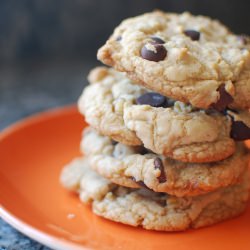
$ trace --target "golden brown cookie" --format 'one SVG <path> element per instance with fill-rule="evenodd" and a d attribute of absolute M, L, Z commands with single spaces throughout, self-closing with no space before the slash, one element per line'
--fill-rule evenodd
<path fill-rule="evenodd" d="M 162 156 L 154 154 L 141 147 L 126 146 L 120 143 L 115 143 L 109 138 L 101 135 L 89 127 L 85 132 L 81 144 L 82 151 L 89 159 L 89 165 L 102 176 L 119 185 L 133 188 L 146 187 L 156 192 L 165 192 L 179 197 L 186 196 L 193 196 L 198 195 L 231 185 L 241 180 L 242 174 L 248 166 L 249 157 L 248 152 L 243 143 L 237 143 L 236 152 L 230 157 L 221 161 L 210 163 L 185 163 Z"/>
<path fill-rule="evenodd" d="M 243 39 L 243 37 L 232 34 L 226 27 L 217 21 L 203 16 L 194 16 L 188 13 L 177 14 L 155 11 L 149 13 L 125 20 L 119 25 L 103 47 L 98 52 L 98 59 L 105 64 L 113 67 L 119 71 L 127 72 L 128 76 L 137 83 L 147 88 L 185 103 L 191 103 L 193 106 L 206 109 L 211 107 L 221 110 L 230 105 L 235 108 L 240 109 L 246 109 L 250 108 L 250 83 L 249 79 L 250 65 L 249 39 Z"/>
<path fill-rule="evenodd" d="M 135 85 L 122 73 L 103 67 L 98 67 L 91 71 L 89 78 L 91 85 L 86 87 L 79 100 L 78 105 L 80 112 L 85 115 L 86 120 L 90 125 L 103 134 L 109 136 L 115 140 L 128 145 L 143 145 L 157 154 L 161 154 L 185 162 L 209 162 L 221 160 L 230 156 L 235 150 L 235 143 L 233 139 L 240 140 L 244 140 L 250 138 L 250 125 L 249 121 L 250 114 L 246 111 L 230 111 L 222 113 L 212 110 L 206 110 L 198 109 L 178 101 L 173 100 Z M 238 129 L 239 123 L 233 118 L 237 115 L 237 120 L 242 123 Z"/>
<path fill-rule="evenodd" d="M 249 195 L 249 182 L 247 177 L 242 183 L 231 186 L 206 194 L 200 196 L 179 198 L 162 193 L 156 193 L 144 188 L 136 189 L 121 187 L 108 181 L 89 168 L 88 164 L 88 160 L 79 158 L 67 165 L 63 171 L 61 177 L 62 184 L 67 188 L 78 192 L 83 202 L 92 204 L 92 209 L 94 213 L 100 216 L 114 221 L 133 226 L 141 226 L 146 229 L 152 230 L 171 231 L 181 231 L 190 228 L 198 228 L 208 226 L 236 216 L 243 212 L 246 208 Z M 79 172 L 82 173 L 79 179 Z"/>

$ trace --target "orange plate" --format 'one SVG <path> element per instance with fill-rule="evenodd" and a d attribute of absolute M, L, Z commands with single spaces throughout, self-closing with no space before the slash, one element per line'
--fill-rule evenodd
<path fill-rule="evenodd" d="M 79 155 L 79 143 L 82 129 L 85 125 L 82 118 L 77 112 L 76 107 L 68 107 L 39 114 L 18 123 L 0 133 L 0 214 L 3 219 L 25 234 L 55 249 L 134 249 L 165 249 L 182 250 L 186 249 L 199 250 L 211 249 L 216 250 L 229 249 L 250 249 L 250 206 L 244 215 L 232 220 L 207 228 L 177 233 L 170 233 L 147 231 L 140 228 L 135 228 L 112 222 L 95 216 L 89 207 L 81 204 L 77 196 L 69 193 L 61 187 L 58 180 L 60 172 L 64 164 L 68 163 L 72 158 Z M 70 214 L 76 215 L 72 219 L 68 215 Z"/>

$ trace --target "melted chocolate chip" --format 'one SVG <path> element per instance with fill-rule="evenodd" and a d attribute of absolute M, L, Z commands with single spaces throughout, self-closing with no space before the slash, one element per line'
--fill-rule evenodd
<path fill-rule="evenodd" d="M 156 62 L 164 60 L 167 55 L 167 51 L 163 45 L 159 44 L 151 43 L 151 45 L 155 47 L 156 52 L 153 51 L 148 49 L 145 44 L 141 50 L 141 56 L 142 58 L 150 61 L 154 61 Z"/>
<path fill-rule="evenodd" d="M 193 30 L 186 30 L 183 32 L 186 36 L 190 37 L 193 41 L 196 41 L 200 39 L 200 32 Z"/>
<path fill-rule="evenodd" d="M 232 126 L 230 135 L 231 137 L 232 138 L 238 141 L 250 139 L 250 128 L 245 124 L 241 121 L 236 121 L 232 120 Z"/>
<path fill-rule="evenodd" d="M 164 44 L 165 42 L 165 41 L 158 37 L 154 36 L 153 36 L 150 38 L 154 41 L 151 43 L 156 44 Z"/>
<path fill-rule="evenodd" d="M 140 105 L 149 105 L 153 107 L 165 107 L 167 104 L 167 98 L 157 93 L 153 92 L 149 92 L 149 93 L 144 94 L 137 98 L 136 103 Z"/>
<path fill-rule="evenodd" d="M 218 111 L 223 111 L 229 104 L 233 102 L 233 98 L 232 97 L 225 89 L 225 84 L 221 84 L 217 90 L 219 93 L 219 98 L 217 102 L 211 105 L 211 107 L 217 110 Z"/>
<path fill-rule="evenodd" d="M 154 163 L 155 169 L 159 169 L 161 172 L 160 176 L 158 178 L 159 183 L 163 183 L 166 182 L 167 178 L 166 180 L 166 176 L 164 171 L 164 167 L 161 159 L 157 157 L 156 159 L 155 157 Z"/>

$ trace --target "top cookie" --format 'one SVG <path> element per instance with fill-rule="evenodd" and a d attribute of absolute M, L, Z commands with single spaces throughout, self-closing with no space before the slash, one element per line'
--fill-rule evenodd
<path fill-rule="evenodd" d="M 138 83 L 162 94 L 187 103 L 191 103 L 194 107 L 205 108 L 213 107 L 219 110 L 223 109 L 229 104 L 235 108 L 250 108 L 250 100 L 249 95 L 243 94 L 247 91 L 250 95 L 250 82 L 249 78 L 250 64 L 249 42 L 247 37 L 233 35 L 225 26 L 218 22 L 207 17 L 199 16 L 193 16 L 188 13 L 179 14 L 164 13 L 156 10 L 155 12 L 149 13 L 123 21 L 115 30 L 113 34 L 103 47 L 98 52 L 98 58 L 105 64 L 112 66 L 118 70 L 127 72 L 128 76 Z"/>

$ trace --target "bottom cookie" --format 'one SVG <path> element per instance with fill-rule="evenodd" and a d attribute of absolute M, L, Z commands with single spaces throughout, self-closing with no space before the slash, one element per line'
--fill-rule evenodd
<path fill-rule="evenodd" d="M 63 169 L 61 176 L 61 183 L 68 189 L 78 192 L 81 200 L 85 203 L 92 203 L 92 209 L 95 214 L 114 221 L 134 226 L 141 226 L 146 229 L 165 231 L 181 231 L 190 228 L 198 228 L 208 226 L 233 217 L 237 216 L 245 210 L 249 196 L 249 182 L 247 172 L 242 183 L 217 190 L 213 192 L 198 196 L 192 197 L 184 197 L 180 198 L 163 193 L 154 192 L 143 188 L 137 189 L 122 187 L 112 183 L 99 175 L 89 168 L 87 158 L 79 158 L 74 160 Z"/>

